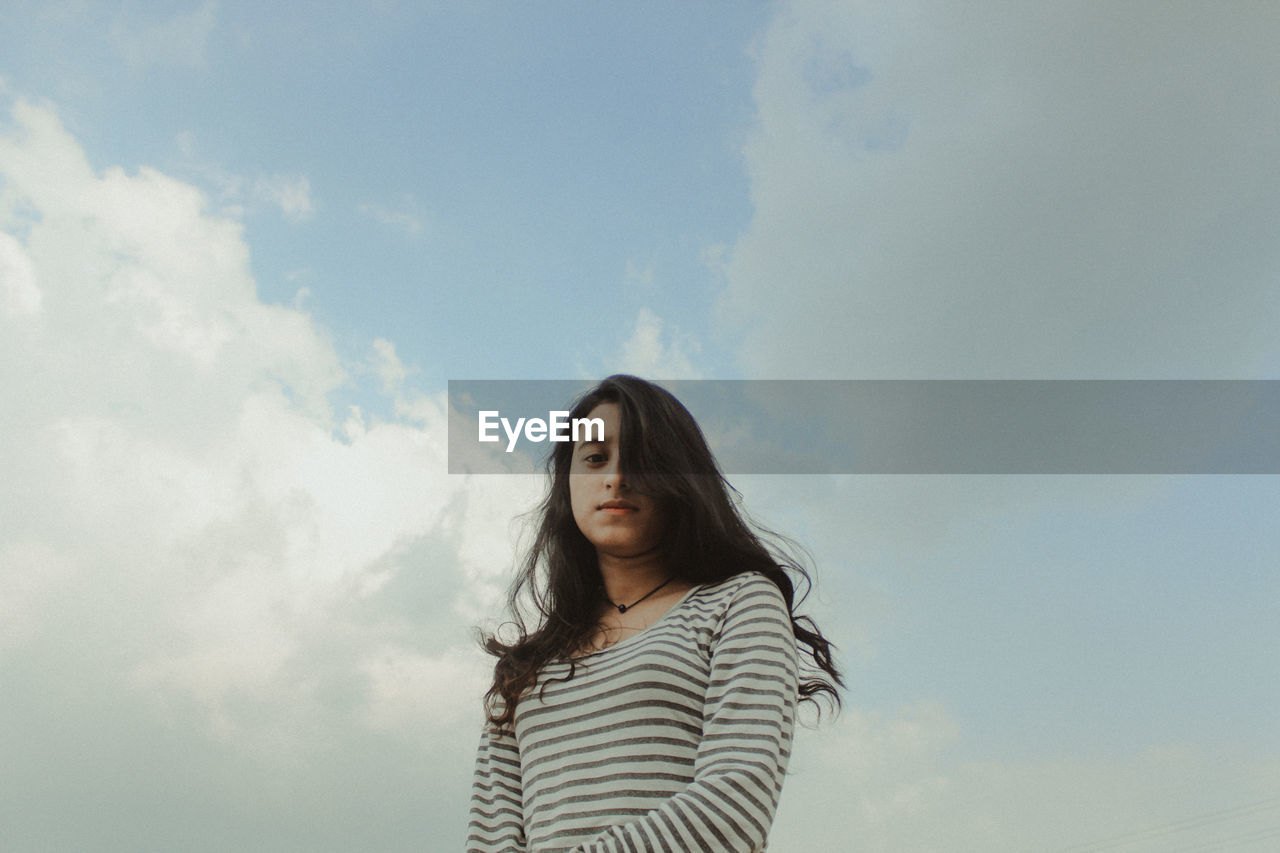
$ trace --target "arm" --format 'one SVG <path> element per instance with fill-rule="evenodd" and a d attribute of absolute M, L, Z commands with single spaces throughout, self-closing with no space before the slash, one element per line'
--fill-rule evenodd
<path fill-rule="evenodd" d="M 754 576 L 739 589 L 728 608 L 713 644 L 702 735 L 690 785 L 639 819 L 610 828 L 594 840 L 575 849 L 574 853 L 617 853 L 621 851 L 713 850 L 728 853 L 752 853 L 763 848 L 777 805 L 791 746 L 797 690 L 796 644 L 787 607 L 776 587 L 764 577 Z"/>
<path fill-rule="evenodd" d="M 519 751 L 513 735 L 494 731 L 487 723 L 477 753 L 472 790 L 467 842 L 467 853 L 525 853 L 526 847 L 524 830 Z"/>

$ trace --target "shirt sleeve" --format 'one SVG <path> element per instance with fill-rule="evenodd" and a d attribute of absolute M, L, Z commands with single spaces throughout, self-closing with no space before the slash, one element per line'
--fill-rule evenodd
<path fill-rule="evenodd" d="M 733 596 L 713 642 L 702 735 L 690 785 L 637 820 L 611 827 L 595 839 L 574 849 L 574 853 L 621 853 L 625 851 L 717 850 L 726 853 L 752 853 L 763 850 L 779 799 L 791 747 L 798 690 L 796 643 L 787 606 L 776 586 L 762 575 L 752 575 Z"/>
<path fill-rule="evenodd" d="M 524 829 L 519 752 L 516 741 L 511 734 L 498 732 L 490 724 L 486 724 L 477 753 L 471 798 L 466 853 L 523 853 L 527 850 Z"/>

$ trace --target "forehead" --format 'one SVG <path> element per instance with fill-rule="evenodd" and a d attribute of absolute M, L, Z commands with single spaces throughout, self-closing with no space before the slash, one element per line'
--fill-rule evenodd
<path fill-rule="evenodd" d="M 598 404 L 588 412 L 585 418 L 589 420 L 599 420 L 603 422 L 603 428 L 604 443 L 616 442 L 620 427 L 620 410 L 616 403 L 610 402 L 603 402 Z M 598 441 L 579 440 L 574 446 L 579 447 L 589 444 L 598 444 Z M 594 428 L 583 432 L 593 438 L 598 434 Z"/>

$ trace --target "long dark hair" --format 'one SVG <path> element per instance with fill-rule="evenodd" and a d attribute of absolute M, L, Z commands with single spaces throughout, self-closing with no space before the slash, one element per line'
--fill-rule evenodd
<path fill-rule="evenodd" d="M 585 418 L 599 403 L 616 403 L 620 413 L 619 460 L 630 488 L 659 502 L 668 526 L 663 540 L 664 561 L 677 577 L 696 585 L 715 583 L 747 571 L 758 571 L 776 584 L 787 605 L 801 655 L 800 698 L 812 701 L 824 696 L 839 708 L 842 678 L 833 658 L 833 646 L 810 619 L 794 612 L 812 586 L 808 573 L 791 552 L 799 549 L 789 540 L 744 519 L 735 499 L 739 495 L 724 478 L 694 418 L 670 392 L 635 376 L 613 375 L 577 400 L 569 418 Z M 489 722 L 500 729 L 511 728 L 518 699 L 534 686 L 539 672 L 549 662 L 568 659 L 596 629 L 603 590 L 595 549 L 577 527 L 570 502 L 569 473 L 574 444 L 558 442 L 546 464 L 550 487 L 536 514 L 541 522 L 508 597 L 518 635 L 508 644 L 493 634 L 482 635 L 483 648 L 497 658 L 493 682 L 485 697 Z M 538 614 L 532 631 L 522 615 L 521 598 L 531 599 Z M 793 577 L 801 582 L 803 590 L 797 599 Z"/>

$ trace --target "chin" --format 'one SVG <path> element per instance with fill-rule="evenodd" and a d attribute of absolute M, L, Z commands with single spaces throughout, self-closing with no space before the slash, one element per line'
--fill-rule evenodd
<path fill-rule="evenodd" d="M 656 554 L 658 547 L 657 543 L 643 543 L 639 544 L 630 544 L 625 546 L 619 545 L 598 549 L 613 556 L 626 559 Z"/>

